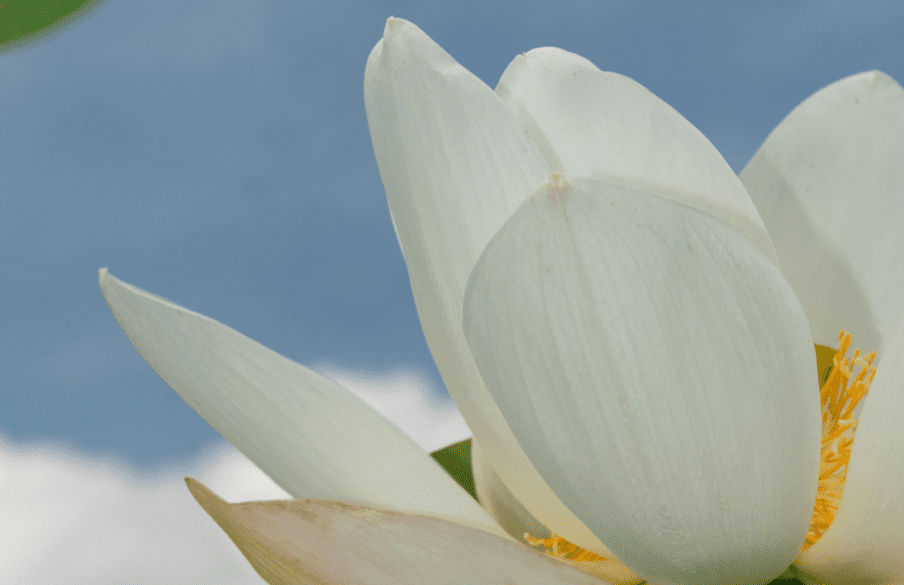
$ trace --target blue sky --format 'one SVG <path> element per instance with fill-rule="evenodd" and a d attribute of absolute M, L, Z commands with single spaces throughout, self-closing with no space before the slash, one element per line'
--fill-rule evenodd
<path fill-rule="evenodd" d="M 680 111 L 709 137 L 738 172 L 781 117 L 810 93 L 845 75 L 876 68 L 904 81 L 904 5 L 894 2 L 614 2 L 573 0 L 547 4 L 535 2 L 330 2 L 199 0 L 194 2 L 110 0 L 73 25 L 20 50 L 0 54 L 0 261 L 6 270 L 0 282 L 0 435 L 22 442 L 51 441 L 123 459 L 138 467 L 194 453 L 219 437 L 158 379 L 132 348 L 108 312 L 96 285 L 96 269 L 107 265 L 114 275 L 220 320 L 301 363 L 371 371 L 419 370 L 441 388 L 422 337 L 370 145 L 361 92 L 364 63 L 390 14 L 412 20 L 491 86 L 514 55 L 536 46 L 555 45 L 582 54 L 601 66 L 636 78 Z"/>

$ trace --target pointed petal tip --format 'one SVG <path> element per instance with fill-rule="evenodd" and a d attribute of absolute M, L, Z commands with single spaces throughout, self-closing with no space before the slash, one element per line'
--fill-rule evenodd
<path fill-rule="evenodd" d="M 548 46 L 543 46 L 532 49 L 518 56 L 528 61 L 539 63 L 553 61 L 551 62 L 569 63 L 576 66 L 588 67 L 595 70 L 599 68 L 591 61 L 582 56 L 558 47 Z"/>
<path fill-rule="evenodd" d="M 384 38 L 391 35 L 396 28 L 403 26 L 408 22 L 404 20 L 393 16 L 389 16 L 386 21 L 383 34 Z"/>
<path fill-rule="evenodd" d="M 901 89 L 901 85 L 891 76 L 882 71 L 874 69 L 853 74 L 839 80 L 829 85 L 825 89 L 838 85 L 857 86 L 861 92 L 868 92 L 883 88 L 890 86 Z"/>
<path fill-rule="evenodd" d="M 388 49 L 392 49 L 393 54 L 399 56 L 403 55 L 424 53 L 428 55 L 446 55 L 445 50 L 439 45 L 424 31 L 416 24 L 406 19 L 395 17 L 389 17 L 386 21 L 382 37 L 376 45 Z"/>
<path fill-rule="evenodd" d="M 557 47 L 545 46 L 535 48 L 517 55 L 506 68 L 496 87 L 496 91 L 500 96 L 512 98 L 515 92 L 512 87 L 520 82 L 520 76 L 525 75 L 532 70 L 542 70 L 557 67 L 567 67 L 577 71 L 589 70 L 598 72 L 599 68 L 591 61 L 582 56 Z"/>
<path fill-rule="evenodd" d="M 850 76 L 856 78 L 862 78 L 874 83 L 882 81 L 891 81 L 897 83 L 897 82 L 894 78 L 882 71 L 877 69 L 866 71 Z"/>
<path fill-rule="evenodd" d="M 199 481 L 192 477 L 186 476 L 184 480 L 189 490 L 196 499 L 198 499 L 198 493 L 208 492 L 211 491 Z"/>
<path fill-rule="evenodd" d="M 422 51 L 426 46 L 434 43 L 423 31 L 414 24 L 404 19 L 391 16 L 386 20 L 382 38 L 378 40 L 368 57 L 365 69 L 365 96 L 368 92 L 369 80 L 375 75 L 375 71 L 380 68 L 379 64 L 385 48 L 397 46 L 401 43 L 403 48 L 408 44 L 408 49 L 402 48 L 401 51 Z"/>
<path fill-rule="evenodd" d="M 112 311 L 110 292 L 111 287 L 123 284 L 117 278 L 110 274 L 107 267 L 103 267 L 98 270 L 98 284 L 105 301 Z"/>
<path fill-rule="evenodd" d="M 201 482 L 191 477 L 185 477 L 184 479 L 190 492 L 195 499 L 207 513 L 213 516 L 215 511 L 221 510 L 227 503 Z"/>
<path fill-rule="evenodd" d="M 117 278 L 110 273 L 107 267 L 103 267 L 98 270 L 98 280 L 103 296 L 108 299 L 108 294 L 111 288 L 115 286 L 122 287 L 126 287 L 131 286 Z"/>
<path fill-rule="evenodd" d="M 404 33 L 407 32 L 411 33 L 418 32 L 425 36 L 427 35 L 415 24 L 405 19 L 391 16 L 386 21 L 383 33 L 383 39 L 386 40 L 399 36 Z"/>

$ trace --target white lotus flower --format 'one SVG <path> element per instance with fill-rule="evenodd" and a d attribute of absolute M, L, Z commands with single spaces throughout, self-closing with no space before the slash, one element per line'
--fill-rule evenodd
<path fill-rule="evenodd" d="M 559 49 L 538 49 L 516 57 L 493 92 L 409 22 L 390 18 L 365 73 L 365 98 L 374 147 L 427 341 L 445 382 L 474 433 L 474 468 L 482 509 L 418 447 L 346 390 L 214 321 L 100 273 L 101 288 L 117 320 L 150 365 L 204 418 L 300 501 L 227 504 L 190 479 L 191 491 L 270 583 L 453 584 L 638 582 L 711 585 L 768 582 L 794 563 L 801 578 L 829 583 L 904 583 L 904 439 L 899 428 L 904 411 L 904 241 L 899 223 L 904 217 L 904 91 L 891 79 L 875 71 L 847 78 L 810 97 L 777 128 L 738 179 L 708 140 L 680 115 L 639 84 Z M 833 345 L 842 328 L 879 354 L 844 358 L 850 339 L 844 337 L 821 395 L 812 344 Z M 526 539 L 549 549 L 546 556 L 524 544 Z M 854 409 L 878 369 L 868 398 Z"/>

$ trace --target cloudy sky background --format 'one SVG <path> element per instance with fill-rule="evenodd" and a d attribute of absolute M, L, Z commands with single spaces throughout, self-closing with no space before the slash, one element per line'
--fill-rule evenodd
<path fill-rule="evenodd" d="M 420 331 L 369 142 L 362 96 L 363 65 L 389 14 L 412 20 L 491 86 L 514 55 L 536 46 L 556 45 L 582 54 L 602 67 L 633 76 L 678 109 L 706 134 L 738 172 L 782 116 L 813 91 L 846 75 L 876 68 L 904 81 L 904 4 L 897 2 L 628 2 L 567 0 L 558 2 L 361 2 L 109 0 L 80 21 L 30 46 L 0 55 L 0 259 L 6 276 L 0 279 L 0 503 L 0 581 L 7 583 L 97 583 L 258 583 L 189 498 L 181 476 L 194 473 L 230 499 L 274 497 L 278 492 L 166 387 L 134 351 L 106 309 L 96 284 L 98 268 L 219 320 L 301 362 L 346 381 L 431 449 L 468 433 L 447 403 Z"/>

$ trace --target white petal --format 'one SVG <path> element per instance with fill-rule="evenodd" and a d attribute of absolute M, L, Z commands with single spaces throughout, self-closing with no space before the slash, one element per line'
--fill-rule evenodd
<path fill-rule="evenodd" d="M 774 258 L 774 249 L 761 219 L 741 182 L 711 142 L 684 117 L 638 82 L 617 73 L 604 72 L 582 57 L 557 48 L 539 48 L 517 56 L 502 75 L 496 90 L 522 119 L 550 162 L 553 171 L 579 176 L 593 177 L 664 195 L 696 207 L 727 222 L 747 235 L 768 255 Z"/>
<path fill-rule="evenodd" d="M 827 87 L 804 101 L 777 127 L 741 174 L 772 236 L 784 272 L 804 304 L 816 342 L 833 346 L 840 329 L 851 331 L 858 346 L 875 349 L 883 345 L 890 328 L 904 316 L 904 230 L 900 229 L 904 211 L 904 91 L 892 78 L 876 71 L 851 76 Z"/>
<path fill-rule="evenodd" d="M 273 501 L 228 504 L 197 482 L 188 478 L 188 485 L 196 499 L 231 538 L 261 576 L 273 585 L 309 583 L 321 585 L 393 585 L 406 584 L 429 585 L 546 585 L 564 583 L 571 585 L 600 585 L 603 581 L 511 541 L 479 530 L 438 519 L 364 507 L 341 502 L 317 500 Z"/>
<path fill-rule="evenodd" d="M 210 424 L 289 493 L 299 497 L 337 498 L 369 505 L 440 516 L 490 530 L 500 530 L 484 511 L 414 442 L 349 391 L 214 320 L 181 307 L 114 278 L 105 269 L 100 271 L 100 286 L 109 307 L 131 342 L 162 379 Z"/>
<path fill-rule="evenodd" d="M 773 263 L 743 235 L 708 215 L 672 200 L 622 186 L 578 178 L 572 183 L 555 180 L 524 204 L 492 240 L 472 273 L 465 296 L 465 332 L 484 379 L 528 456 L 562 501 L 600 537 L 617 557 L 640 576 L 655 583 L 705 584 L 766 582 L 780 574 L 797 555 L 807 531 L 815 495 L 820 429 L 816 365 L 804 314 L 794 294 Z"/>
<path fill-rule="evenodd" d="M 525 508 L 510 491 L 499 476 L 491 466 L 490 461 L 476 441 L 472 441 L 471 457 L 474 485 L 479 503 L 496 521 L 507 533 L 517 540 L 523 542 L 525 533 L 538 538 L 547 538 L 551 532 Z"/>
<path fill-rule="evenodd" d="M 474 442 L 471 449 L 474 482 L 479 502 L 508 533 L 517 540 L 524 541 L 526 533 L 535 538 L 547 538 L 552 534 L 539 520 L 532 516 L 507 488 L 497 473 L 489 466 L 487 458 L 482 454 L 482 449 Z M 635 585 L 643 580 L 615 558 L 610 551 L 599 550 L 599 554 L 604 555 L 607 559 L 590 561 L 567 561 L 581 570 L 598 576 L 615 585 Z"/>
<path fill-rule="evenodd" d="M 490 462 L 519 500 L 549 528 L 590 550 L 605 548 L 561 503 L 529 463 L 483 383 L 464 338 L 461 322 L 462 295 L 467 278 L 483 247 L 519 204 L 548 177 L 549 167 L 515 115 L 491 89 L 456 62 L 415 25 L 399 19 L 388 20 L 383 38 L 370 54 L 365 75 L 365 100 L 374 148 L 398 237 L 408 268 L 413 293 L 424 334 L 446 386 Z"/>
<path fill-rule="evenodd" d="M 827 585 L 859 584 L 896 584 L 904 582 L 904 445 L 902 426 L 904 418 L 904 322 L 898 322 L 895 335 L 879 350 L 877 372 L 862 408 L 852 450 L 844 493 L 834 521 L 824 536 L 798 559 L 797 566 Z"/>

